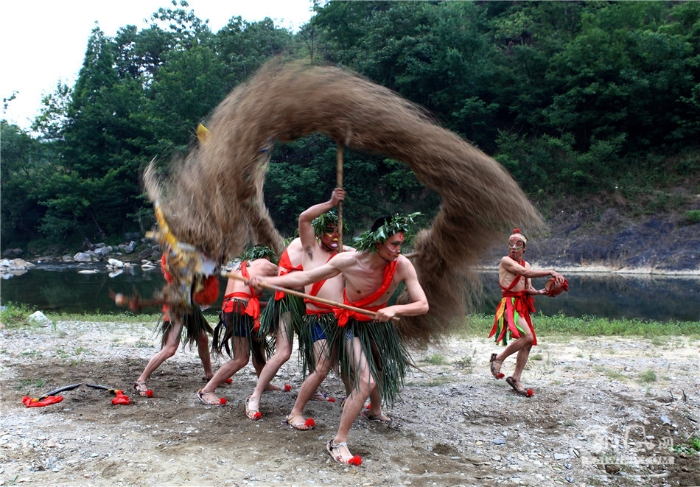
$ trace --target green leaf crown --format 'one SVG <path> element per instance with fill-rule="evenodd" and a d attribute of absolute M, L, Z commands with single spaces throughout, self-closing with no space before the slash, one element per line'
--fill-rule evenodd
<path fill-rule="evenodd" d="M 327 227 L 332 225 L 337 226 L 338 224 L 338 216 L 334 209 L 322 214 L 318 217 L 312 220 L 312 224 L 314 231 L 315 237 L 320 237 L 325 231 Z"/>
<path fill-rule="evenodd" d="M 261 245 L 257 245 L 252 247 L 247 248 L 240 256 L 241 261 L 253 261 L 259 259 L 269 259 L 272 263 L 277 263 L 277 259 L 274 250 L 266 246 Z"/>
<path fill-rule="evenodd" d="M 354 238 L 354 246 L 358 252 L 375 252 L 376 248 L 375 244 L 385 242 L 390 236 L 401 232 L 406 235 L 409 231 L 411 226 L 415 224 L 415 219 L 422 214 L 418 212 L 405 215 L 394 214 L 388 223 L 385 223 L 374 231 L 369 230 Z"/>

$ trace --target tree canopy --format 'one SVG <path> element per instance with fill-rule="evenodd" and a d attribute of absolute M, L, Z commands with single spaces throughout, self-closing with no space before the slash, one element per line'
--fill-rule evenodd
<path fill-rule="evenodd" d="M 252 23 L 235 16 L 216 33 L 182 2 L 156 11 L 146 29 L 127 25 L 110 38 L 96 26 L 87 44 L 83 66 L 73 87 L 60 84 L 43 101 L 43 108 L 28 133 L 2 120 L 2 245 L 6 247 L 40 239 L 66 245 L 84 240 L 121 240 L 124 232 L 147 229 L 153 224 L 152 208 L 141 192 L 140 172 L 152 158 L 166 160 L 188 149 L 197 127 L 228 93 L 274 56 L 346 67 L 424 107 L 436 121 L 498 159 L 533 198 L 625 191 L 627 196 L 650 187 L 697 181 L 700 163 L 700 3 L 689 2 L 317 2 L 315 16 L 295 34 L 274 24 L 270 19 Z M 291 236 L 299 212 L 328 196 L 335 185 L 335 141 L 316 135 L 274 148 L 265 188 L 266 202 L 279 229 Z M 378 214 L 402 210 L 433 214 L 440 203 L 403 164 L 378 155 L 345 151 L 346 218 L 359 229 Z"/>

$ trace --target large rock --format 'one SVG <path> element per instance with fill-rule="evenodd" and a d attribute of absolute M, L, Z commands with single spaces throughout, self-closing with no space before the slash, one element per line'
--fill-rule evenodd
<path fill-rule="evenodd" d="M 16 248 L 12 249 L 7 249 L 2 253 L 2 257 L 7 258 L 13 258 L 18 257 L 23 254 L 23 250 L 19 248 Z"/>
<path fill-rule="evenodd" d="M 109 259 L 108 260 L 108 264 L 113 267 L 117 269 L 120 269 L 124 267 L 124 262 L 121 261 L 116 259 L 111 258 Z"/>
<path fill-rule="evenodd" d="M 39 324 L 43 326 L 50 326 L 53 322 L 40 311 L 36 311 L 36 312 L 29 316 L 28 319 L 29 322 Z"/>
<path fill-rule="evenodd" d="M 90 254 L 88 253 L 83 252 L 79 252 L 73 256 L 73 260 L 77 262 L 91 262 L 92 258 Z"/>
<path fill-rule="evenodd" d="M 14 260 L 3 259 L 0 263 L 0 267 L 4 270 L 25 270 L 35 266 L 34 264 L 26 261 L 22 259 L 12 259 Z"/>
<path fill-rule="evenodd" d="M 62 261 L 65 262 L 72 262 L 73 260 L 72 256 L 68 255 L 63 255 L 61 258 Z"/>
<path fill-rule="evenodd" d="M 153 250 L 150 248 L 148 248 L 143 250 L 139 253 L 138 257 L 140 260 L 147 259 L 153 254 Z"/>
<path fill-rule="evenodd" d="M 108 255 L 111 251 L 111 247 L 99 247 L 93 252 L 99 256 L 104 256 Z"/>

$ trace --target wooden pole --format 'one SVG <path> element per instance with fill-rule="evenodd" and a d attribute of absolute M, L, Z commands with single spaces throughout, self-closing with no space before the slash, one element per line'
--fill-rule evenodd
<path fill-rule="evenodd" d="M 341 142 L 337 142 L 337 187 L 342 189 L 343 185 L 343 146 Z M 343 251 L 343 230 L 342 207 L 342 202 L 338 202 L 338 251 L 339 253 Z"/>
<path fill-rule="evenodd" d="M 369 316 L 374 317 L 376 313 L 372 311 L 356 307 L 314 296 L 290 289 L 285 288 L 265 283 L 266 282 L 259 282 L 260 287 L 270 290 L 284 292 L 284 293 L 304 298 L 331 306 L 357 312 Z M 249 280 L 238 274 L 224 271 L 221 272 L 222 277 L 246 282 Z M 397 321 L 400 319 L 396 317 L 391 320 Z"/>

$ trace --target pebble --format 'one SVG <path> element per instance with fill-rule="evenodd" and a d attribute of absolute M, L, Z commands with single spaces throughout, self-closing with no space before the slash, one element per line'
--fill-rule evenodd
<path fill-rule="evenodd" d="M 555 460 L 562 460 L 570 458 L 570 455 L 568 454 L 553 453 L 555 454 L 553 455 Z"/>
<path fill-rule="evenodd" d="M 494 439 L 493 442 L 496 445 L 504 445 L 506 444 L 506 440 L 502 438 L 496 438 L 498 439 Z"/>

